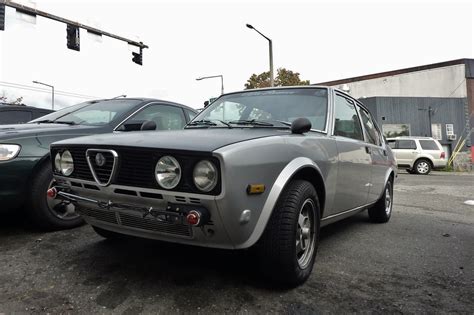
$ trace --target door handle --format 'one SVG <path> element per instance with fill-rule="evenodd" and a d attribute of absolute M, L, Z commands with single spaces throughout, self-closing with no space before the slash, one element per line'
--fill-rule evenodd
<path fill-rule="evenodd" d="M 371 152 L 371 148 L 367 146 L 365 146 L 365 150 L 367 154 L 370 154 Z"/>

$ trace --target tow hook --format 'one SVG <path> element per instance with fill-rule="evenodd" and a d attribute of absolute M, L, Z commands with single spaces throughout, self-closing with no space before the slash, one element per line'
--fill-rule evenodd
<path fill-rule="evenodd" d="M 186 221 L 189 225 L 194 226 L 201 226 L 206 224 L 209 222 L 210 216 L 209 212 L 205 209 L 201 209 L 203 210 L 191 210 L 187 213 L 186 217 Z"/>
<path fill-rule="evenodd" d="M 57 192 L 58 192 L 56 188 L 57 187 L 52 187 L 47 190 L 47 196 L 52 199 L 55 199 L 57 196 Z"/>

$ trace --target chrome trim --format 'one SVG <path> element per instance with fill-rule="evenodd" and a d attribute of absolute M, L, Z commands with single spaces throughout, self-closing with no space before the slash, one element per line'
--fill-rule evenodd
<path fill-rule="evenodd" d="M 113 150 L 103 149 L 87 149 L 86 152 L 86 158 L 87 162 L 92 174 L 95 181 L 99 186 L 105 187 L 109 185 L 115 176 L 116 174 L 118 163 L 118 156 L 117 152 Z M 97 176 L 93 166 L 90 160 L 89 152 L 105 152 L 110 153 L 112 154 L 114 159 L 112 168 L 111 173 L 109 177 L 109 179 L 106 183 L 102 183 Z"/>
<path fill-rule="evenodd" d="M 321 220 L 322 223 L 326 221 L 330 220 L 334 218 L 348 214 L 354 212 L 361 211 L 367 208 L 368 208 L 377 202 L 376 200 L 375 202 L 374 202 L 364 205 L 351 209 L 341 212 L 328 216 L 322 219 Z"/>

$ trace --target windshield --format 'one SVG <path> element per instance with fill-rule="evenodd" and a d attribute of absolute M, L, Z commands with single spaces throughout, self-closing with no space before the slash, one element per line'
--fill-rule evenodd
<path fill-rule="evenodd" d="M 221 97 L 204 109 L 201 113 L 194 118 L 190 125 L 194 125 L 199 122 L 207 122 L 206 126 L 211 127 L 215 126 L 222 127 L 227 127 L 224 123 L 237 124 L 241 125 L 245 122 L 254 127 L 273 127 L 273 125 L 280 127 L 282 122 L 286 122 L 290 123 L 296 119 L 302 117 L 308 118 L 312 125 L 312 129 L 324 131 L 326 127 L 327 106 L 328 102 L 327 97 L 327 90 L 322 88 L 292 88 L 290 89 L 284 89 L 266 90 L 242 92 L 228 95 Z"/>
<path fill-rule="evenodd" d="M 124 100 L 114 99 L 112 100 L 106 100 L 94 102 L 88 102 L 75 105 L 68 107 L 56 112 L 39 118 L 29 122 L 30 123 L 38 123 L 42 122 L 61 123 L 67 122 L 72 124 L 93 125 L 105 125 L 122 116 L 123 114 L 128 112 L 141 102 L 140 100 Z"/>

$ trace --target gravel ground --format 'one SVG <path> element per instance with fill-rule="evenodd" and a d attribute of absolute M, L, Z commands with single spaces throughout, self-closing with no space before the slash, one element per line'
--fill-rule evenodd
<path fill-rule="evenodd" d="M 115 242 L 103 240 L 87 226 L 73 230 L 50 233 L 36 232 L 24 224 L 22 214 L 0 215 L 0 313 L 102 313 L 127 314 L 150 313 L 275 313 L 298 314 L 347 313 L 474 313 L 474 206 L 465 204 L 465 200 L 474 200 L 474 174 L 456 174 L 435 172 L 427 176 L 400 174 L 395 185 L 395 206 L 391 221 L 386 224 L 370 224 L 366 212 L 322 229 L 322 236 L 315 268 L 311 277 L 305 285 L 291 290 L 276 289 L 263 282 L 253 267 L 252 256 L 244 251 L 237 252 L 199 248 L 132 239 Z"/>

